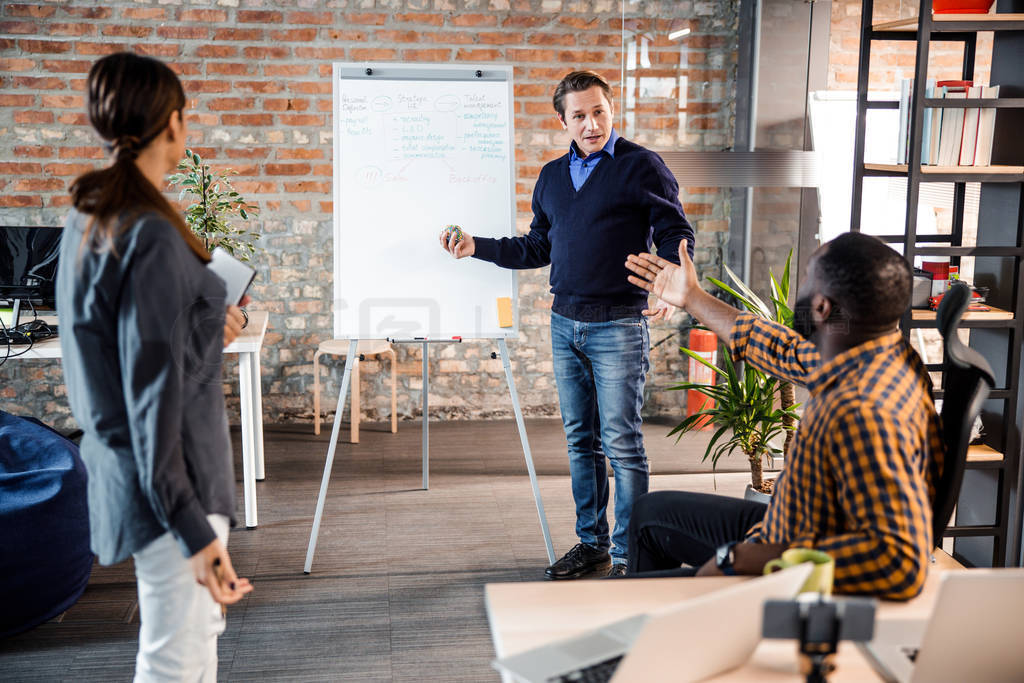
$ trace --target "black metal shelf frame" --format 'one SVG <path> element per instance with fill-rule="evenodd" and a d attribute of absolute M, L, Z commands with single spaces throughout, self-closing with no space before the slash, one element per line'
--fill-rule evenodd
<path fill-rule="evenodd" d="M 1005 399 L 1010 397 L 1010 390 L 1006 389 L 996 389 L 991 392 L 990 399 Z M 944 398 L 944 390 L 934 390 L 933 394 L 933 398 L 938 399 Z"/>
<path fill-rule="evenodd" d="M 867 99 L 872 42 L 915 41 L 915 70 L 909 115 L 909 160 L 921 160 L 924 108 L 992 107 L 1010 111 L 1024 109 L 1024 78 L 996 81 L 996 52 L 1002 49 L 999 66 L 1004 79 L 1019 62 L 1020 45 L 1000 43 L 999 33 L 1024 30 L 1024 21 L 993 22 L 980 20 L 932 21 L 932 0 L 921 0 L 916 30 L 883 31 L 873 29 L 874 0 L 862 0 L 860 53 L 858 67 L 851 231 L 860 230 L 865 177 L 907 177 L 905 229 L 903 235 L 885 235 L 884 241 L 903 244 L 904 255 L 912 264 L 916 255 L 948 255 L 952 265 L 959 265 L 960 258 L 970 256 L 982 261 L 1011 258 L 1010 276 L 992 278 L 1000 283 L 994 304 L 1011 311 L 1014 318 L 999 320 L 966 319 L 963 326 L 978 330 L 980 350 L 992 353 L 992 334 L 1005 337 L 1003 357 L 992 363 L 1005 370 L 1008 386 L 993 392 L 984 412 L 999 426 L 992 445 L 1004 455 L 999 462 L 970 462 L 968 468 L 994 474 L 995 519 L 992 524 L 979 524 L 970 510 L 960 519 L 960 511 L 972 503 L 962 495 L 956 525 L 946 533 L 970 543 L 991 536 L 991 565 L 1019 564 L 1024 501 L 1019 494 L 1013 511 L 1009 510 L 1012 488 L 1024 493 L 1024 468 L 1019 467 L 1022 449 L 1019 419 L 1022 323 L 1024 319 L 1024 251 L 1021 247 L 1024 215 L 1024 174 L 998 174 L 981 171 L 941 173 L 923 172 L 920 163 L 907 163 L 907 170 L 864 168 L 867 111 L 899 108 L 899 102 Z M 978 35 L 980 31 L 997 31 L 993 53 L 993 83 L 1001 83 L 1004 98 L 947 100 L 925 97 L 930 42 L 962 43 L 962 80 L 973 80 Z M 954 184 L 951 235 L 918 235 L 916 225 L 921 183 L 945 182 Z M 1005 201 L 1017 183 L 1018 212 L 1013 237 L 983 234 L 982 217 L 991 206 Z M 982 183 L 982 212 L 979 216 L 978 246 L 963 245 L 963 227 L 966 183 Z M 901 324 L 906 335 L 914 328 L 933 327 L 935 321 L 913 320 L 909 309 Z M 1020 12 L 1024 0 L 998 0 L 997 12 Z M 977 545 L 964 549 L 975 551 L 970 559 L 958 555 L 956 543 L 953 554 L 967 563 L 978 563 Z M 1014 163 L 1024 164 L 1022 153 Z M 1001 403 L 1001 411 L 991 408 Z"/>
<path fill-rule="evenodd" d="M 917 243 L 936 242 L 941 242 L 946 243 L 951 242 L 951 235 L 947 234 L 937 234 L 933 235 L 917 235 Z M 906 237 L 902 234 L 898 235 L 882 235 L 876 236 L 881 240 L 888 243 L 903 243 Z"/>
<path fill-rule="evenodd" d="M 1012 319 L 967 319 L 962 321 L 960 327 L 968 329 L 1011 329 L 1019 332 L 1019 325 L 1015 324 L 1019 321 Z M 909 326 L 901 324 L 901 329 L 905 330 L 909 329 L 924 328 L 935 328 L 935 320 L 915 320 L 911 319 Z"/>
<path fill-rule="evenodd" d="M 993 257 L 1016 258 L 1024 257 L 1024 248 L 1014 247 L 988 246 L 967 246 L 927 247 L 917 246 L 916 253 L 923 256 L 942 256 L 946 255 L 960 257 Z"/>
<path fill-rule="evenodd" d="M 1024 108 L 1024 98 L 1008 98 L 998 97 L 996 98 L 967 98 L 959 99 L 925 98 L 923 106 L 927 108 Z"/>

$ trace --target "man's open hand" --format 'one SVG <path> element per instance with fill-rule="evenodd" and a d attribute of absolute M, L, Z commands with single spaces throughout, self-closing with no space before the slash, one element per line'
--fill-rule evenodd
<path fill-rule="evenodd" d="M 688 241 L 683 239 L 679 245 L 680 266 L 678 266 L 653 254 L 645 253 L 627 256 L 626 268 L 637 275 L 628 276 L 629 282 L 655 294 L 663 303 L 685 308 L 688 296 L 692 288 L 699 288 L 696 272 L 687 251 Z"/>

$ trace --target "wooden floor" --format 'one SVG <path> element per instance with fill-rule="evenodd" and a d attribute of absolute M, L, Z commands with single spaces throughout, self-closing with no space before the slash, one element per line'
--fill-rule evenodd
<path fill-rule="evenodd" d="M 267 480 L 258 483 L 259 528 L 233 530 L 229 545 L 237 571 L 254 582 L 255 592 L 229 610 L 227 630 L 219 642 L 220 680 L 355 681 L 497 681 L 490 664 L 493 653 L 483 602 L 483 586 L 489 582 L 540 580 L 548 563 L 515 423 L 510 421 L 431 423 L 430 491 L 420 490 L 421 433 L 419 423 L 401 422 L 397 436 L 385 431 L 385 425 L 363 425 L 361 445 L 340 444 L 311 576 L 302 571 L 330 430 L 315 438 L 308 426 L 268 427 L 265 434 Z M 0 679 L 7 681 L 128 681 L 133 673 L 138 623 L 131 563 L 114 567 L 96 567 L 86 592 L 62 617 L 0 643 Z M 688 435 L 677 446 L 666 425 L 647 424 L 644 429 L 655 489 L 687 488 L 739 496 L 749 476 L 744 458 L 733 456 L 713 477 L 701 459 L 708 435 Z M 576 542 L 564 438 L 558 420 L 539 419 L 526 422 L 556 553 L 560 556 Z M 239 487 L 238 518 L 243 518 Z"/>

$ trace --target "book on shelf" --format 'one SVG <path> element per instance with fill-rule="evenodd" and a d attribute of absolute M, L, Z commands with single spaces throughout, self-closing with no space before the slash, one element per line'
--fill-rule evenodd
<path fill-rule="evenodd" d="M 964 166 L 990 166 L 996 111 L 995 107 L 927 107 L 923 109 L 920 164 L 951 167 Z M 925 99 L 981 99 L 998 97 L 999 86 L 975 86 L 972 81 L 936 81 L 929 78 L 925 91 Z M 913 79 L 901 79 L 900 86 L 897 164 L 907 164 L 910 157 L 910 127 L 912 116 Z"/>
<path fill-rule="evenodd" d="M 958 157 L 960 166 L 974 166 L 980 110 L 977 106 L 964 109 L 964 121 L 960 149 Z M 977 99 L 981 97 L 982 86 L 970 86 L 967 92 L 967 99 Z"/>
<path fill-rule="evenodd" d="M 991 161 L 996 108 L 980 108 L 976 148 L 974 160 L 974 166 L 991 166 Z M 995 99 L 999 94 L 999 86 L 983 86 L 981 97 Z"/>
<path fill-rule="evenodd" d="M 921 162 L 924 166 L 930 163 L 932 142 L 932 137 L 933 111 L 942 111 L 934 108 L 925 108 L 923 111 L 922 135 L 921 158 Z M 935 96 L 936 83 L 934 79 L 929 79 L 926 83 L 925 98 L 929 99 Z"/>
<path fill-rule="evenodd" d="M 940 135 L 938 166 L 957 166 L 958 162 L 962 139 L 965 108 L 947 108 L 944 112 Z M 966 97 L 966 93 L 962 89 L 958 91 L 949 87 L 945 87 L 944 92 L 944 99 L 962 99 Z"/>
<path fill-rule="evenodd" d="M 930 128 L 931 132 L 928 151 L 928 159 L 925 163 L 929 165 L 937 165 L 939 157 L 940 141 L 940 133 L 945 110 L 940 107 L 935 107 L 930 110 L 930 116 L 931 124 Z M 932 97 L 941 98 L 943 95 L 944 88 L 939 88 L 936 83 L 933 87 L 933 92 Z"/>
<path fill-rule="evenodd" d="M 914 79 L 901 79 L 900 86 L 897 164 L 906 164 L 909 157 L 910 138 L 909 133 L 911 118 L 911 102 L 914 84 Z M 922 124 L 921 164 L 928 164 L 930 155 L 932 122 L 932 108 L 926 108 L 923 113 Z M 936 83 L 934 79 L 928 79 L 926 86 L 926 98 L 934 97 Z"/>
<path fill-rule="evenodd" d="M 907 156 L 909 121 L 910 121 L 909 110 L 911 87 L 913 79 L 902 79 L 900 83 L 899 112 L 898 146 L 897 159 L 897 164 L 902 164 L 907 163 Z"/>

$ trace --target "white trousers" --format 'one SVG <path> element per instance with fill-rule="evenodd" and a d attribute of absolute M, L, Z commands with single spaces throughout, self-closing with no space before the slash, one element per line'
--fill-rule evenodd
<path fill-rule="evenodd" d="M 225 621 L 219 604 L 214 601 L 206 588 L 197 583 L 188 558 L 184 557 L 175 538 L 168 531 L 138 552 L 133 554 L 138 588 L 140 620 L 141 624 L 134 682 L 139 683 L 173 681 L 215 683 L 217 671 L 217 637 L 224 631 Z M 226 545 L 230 523 L 224 515 L 209 515 L 208 519 L 219 539 Z"/>

